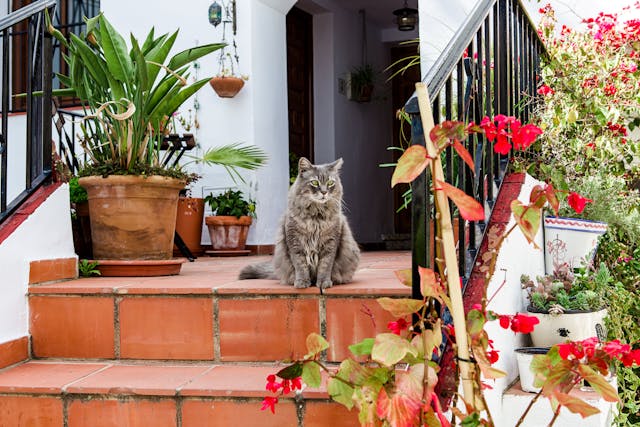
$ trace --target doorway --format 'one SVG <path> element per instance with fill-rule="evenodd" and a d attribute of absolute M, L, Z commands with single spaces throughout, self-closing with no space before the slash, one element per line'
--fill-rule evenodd
<path fill-rule="evenodd" d="M 313 32 L 312 25 L 313 19 L 312 15 L 294 6 L 286 16 L 287 56 L 288 111 L 289 127 L 289 150 L 290 176 L 297 176 L 297 165 L 299 157 L 305 157 L 314 162 L 313 137 Z"/>

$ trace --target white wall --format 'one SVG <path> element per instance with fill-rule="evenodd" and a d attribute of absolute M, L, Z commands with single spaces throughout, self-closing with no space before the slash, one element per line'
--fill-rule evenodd
<path fill-rule="evenodd" d="M 520 284 L 520 275 L 526 274 L 532 277 L 544 274 L 544 258 L 542 249 L 535 249 L 532 245 L 528 244 L 521 231 L 517 227 L 505 241 L 499 254 L 496 266 L 496 271 L 488 287 L 487 299 L 496 294 L 487 308 L 501 314 L 514 314 L 518 312 L 526 313 L 525 296 Z M 492 381 L 488 381 L 494 390 L 486 390 L 485 395 L 492 414 L 498 425 L 502 425 L 499 421 L 499 415 L 502 411 L 502 394 L 515 379 L 518 375 L 517 365 L 513 349 L 526 345 L 528 337 L 521 334 L 516 334 L 509 330 L 502 329 L 496 321 L 488 323 L 486 328 L 490 339 L 494 340 L 494 347 L 500 351 L 500 358 L 493 367 L 509 373 L 506 377 Z M 541 183 L 528 175 L 518 198 L 522 203 L 528 203 L 531 190 L 535 185 Z M 536 237 L 536 242 L 539 247 L 544 248 L 541 230 Z M 510 222 L 507 226 L 507 230 L 515 223 L 512 217 Z M 504 281 L 505 285 L 498 291 Z"/>
<path fill-rule="evenodd" d="M 70 217 L 68 185 L 64 184 L 52 194 L 5 240 L 0 245 L 0 271 L 3 275 L 0 279 L 0 343 L 5 342 L 28 335 L 28 326 L 29 322 L 27 296 L 30 261 L 43 259 L 72 258 L 76 257 L 73 246 Z"/>

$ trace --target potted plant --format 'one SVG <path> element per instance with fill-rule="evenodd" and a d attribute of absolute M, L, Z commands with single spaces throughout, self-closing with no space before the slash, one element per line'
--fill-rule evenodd
<path fill-rule="evenodd" d="M 69 66 L 70 75 L 58 75 L 65 88 L 54 91 L 54 95 L 70 95 L 81 99 L 86 115 L 82 124 L 82 145 L 89 159 L 79 172 L 79 182 L 88 192 L 94 258 L 102 260 L 166 260 L 171 258 L 176 217 L 176 208 L 179 191 L 198 176 L 186 172 L 180 165 L 162 162 L 161 148 L 166 128 L 174 113 L 187 99 L 208 82 L 208 77 L 192 83 L 187 82 L 190 65 L 196 60 L 220 48 L 224 44 L 209 44 L 187 49 L 168 58 L 178 32 L 157 36 L 152 28 L 142 44 L 131 35 L 131 47 L 127 48 L 126 41 L 101 13 L 86 21 L 86 33 L 82 38 L 72 33 L 69 41 L 47 21 L 48 28 L 69 53 L 63 57 Z M 207 150 L 199 160 L 208 164 L 220 164 L 237 175 L 237 167 L 254 169 L 266 161 L 264 153 L 255 147 L 230 145 Z"/>
<path fill-rule="evenodd" d="M 364 64 L 353 68 L 349 75 L 349 88 L 350 94 L 349 99 L 362 103 L 370 102 L 374 90 L 375 72 L 373 68 L 370 64 Z"/>
<path fill-rule="evenodd" d="M 219 252 L 231 252 L 245 251 L 246 240 L 249 228 L 252 222 L 252 217 L 255 217 L 255 202 L 252 200 L 246 200 L 240 191 L 235 191 L 230 189 L 216 196 L 210 194 L 203 199 L 209 206 L 214 215 L 205 217 L 205 222 L 208 228 L 214 253 Z"/>
<path fill-rule="evenodd" d="M 559 265 L 553 274 L 537 277 L 535 282 L 525 275 L 521 277 L 522 288 L 526 290 L 529 303 L 527 311 L 539 319 L 540 323 L 531 334 L 533 345 L 537 347 L 549 347 L 569 340 L 578 341 L 596 336 L 600 338 L 605 338 L 603 326 L 607 314 L 605 298 L 606 289 L 612 281 L 611 274 L 603 262 L 598 269 L 588 266 L 579 268 L 574 272 L 566 265 Z"/>

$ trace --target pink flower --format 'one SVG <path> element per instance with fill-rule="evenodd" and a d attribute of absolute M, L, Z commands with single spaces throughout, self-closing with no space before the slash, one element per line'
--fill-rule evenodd
<path fill-rule="evenodd" d="M 387 328 L 393 333 L 397 335 L 401 335 L 401 332 L 408 328 L 408 323 L 405 319 L 401 318 L 396 321 L 392 321 L 387 324 Z"/>
<path fill-rule="evenodd" d="M 555 93 L 554 90 L 547 85 L 543 84 L 538 88 L 537 93 L 541 95 L 546 96 Z"/>
<path fill-rule="evenodd" d="M 575 192 L 570 192 L 569 196 L 567 197 L 567 201 L 571 208 L 578 214 L 582 213 L 587 203 L 591 203 L 594 201 L 586 198 Z"/>
<path fill-rule="evenodd" d="M 270 396 L 263 398 L 261 410 L 265 410 L 267 409 L 271 410 L 272 413 L 275 414 L 275 404 L 277 404 L 279 400 L 275 397 L 268 397 Z"/>

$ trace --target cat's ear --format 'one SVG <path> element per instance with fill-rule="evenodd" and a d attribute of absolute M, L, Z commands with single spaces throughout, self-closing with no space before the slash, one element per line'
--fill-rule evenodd
<path fill-rule="evenodd" d="M 311 169 L 313 165 L 312 164 L 307 158 L 303 157 L 299 158 L 298 169 L 300 172 L 305 171 Z"/>
<path fill-rule="evenodd" d="M 340 171 L 341 168 L 343 164 L 343 160 L 344 159 L 340 158 L 338 159 L 329 165 L 330 168 L 336 171 Z"/>

